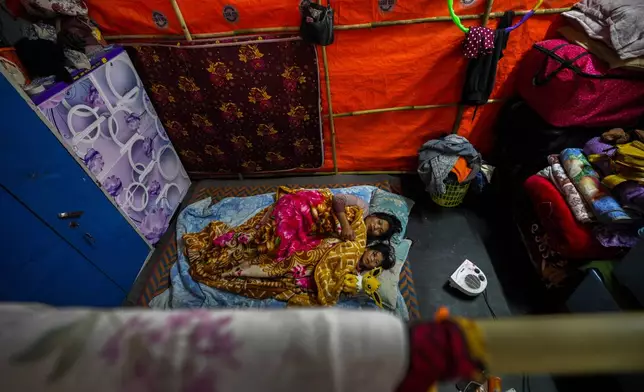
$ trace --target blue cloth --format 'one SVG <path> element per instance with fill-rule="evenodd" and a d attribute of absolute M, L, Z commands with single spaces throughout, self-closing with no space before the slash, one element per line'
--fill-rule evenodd
<path fill-rule="evenodd" d="M 189 273 L 189 265 L 185 255 L 182 236 L 187 233 L 202 231 L 212 220 L 222 221 L 233 227 L 238 226 L 271 204 L 274 199 L 274 193 L 255 196 L 226 198 L 211 207 L 211 198 L 204 199 L 194 203 L 185 208 L 178 216 L 176 227 L 178 260 L 171 269 L 171 287 L 162 294 L 154 298 L 149 305 L 153 308 L 173 309 L 180 308 L 285 308 L 287 303 L 273 299 L 258 300 L 249 298 L 213 288 L 194 281 Z M 358 186 L 349 188 L 331 189 L 333 194 L 350 194 L 362 198 L 369 204 L 373 192 L 376 188 L 372 186 Z M 380 309 L 372 301 L 361 298 L 342 297 L 336 306 L 340 308 L 365 308 Z M 402 294 L 398 291 L 397 305 L 394 313 L 404 320 L 408 320 L 409 316 Z"/>

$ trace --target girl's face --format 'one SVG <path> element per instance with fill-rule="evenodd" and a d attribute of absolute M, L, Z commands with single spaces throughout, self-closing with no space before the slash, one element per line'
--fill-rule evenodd
<path fill-rule="evenodd" d="M 386 220 L 379 218 L 375 216 L 369 216 L 365 219 L 365 223 L 367 231 L 367 235 L 370 237 L 380 237 L 389 230 L 389 224 Z"/>
<path fill-rule="evenodd" d="M 370 270 L 376 268 L 380 266 L 384 260 L 384 256 L 381 252 L 371 249 L 367 249 L 361 258 L 360 262 L 361 270 Z"/>

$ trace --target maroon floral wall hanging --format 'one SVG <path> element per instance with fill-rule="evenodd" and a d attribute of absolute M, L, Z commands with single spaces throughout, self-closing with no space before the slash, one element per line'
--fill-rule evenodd
<path fill-rule="evenodd" d="M 251 38 L 222 40 L 206 44 L 174 46 L 167 45 L 136 46 L 131 51 L 141 78 L 174 145 L 180 156 L 188 173 L 203 175 L 210 174 L 271 171 L 320 167 L 323 163 L 318 65 L 315 47 L 305 43 L 294 37 L 282 38 L 253 37 Z"/>

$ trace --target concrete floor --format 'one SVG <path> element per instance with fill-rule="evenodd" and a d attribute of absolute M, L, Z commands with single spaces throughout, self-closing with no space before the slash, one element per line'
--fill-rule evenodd
<path fill-rule="evenodd" d="M 449 276 L 466 258 L 478 265 L 488 278 L 487 290 L 489 305 L 498 317 L 548 311 L 548 306 L 544 306 L 544 290 L 526 257 L 508 211 L 493 198 L 471 198 L 463 206 L 455 208 L 441 208 L 433 204 L 417 176 L 392 176 L 378 175 L 352 176 L 285 177 L 277 179 L 235 180 L 206 180 L 196 183 L 195 189 L 207 186 L 226 186 L 262 184 L 270 185 L 344 183 L 360 183 L 386 180 L 401 187 L 404 195 L 415 200 L 416 204 L 411 213 L 407 234 L 414 242 L 409 255 L 421 312 L 425 318 L 431 317 L 439 306 L 447 306 L 453 315 L 481 318 L 491 317 L 491 313 L 482 296 L 470 299 L 446 286 Z M 503 380 L 503 389 L 515 388 L 517 392 L 551 392 L 565 390 L 556 386 L 567 383 L 547 376 L 529 376 L 529 387 L 524 388 L 522 376 L 501 376 Z M 440 391 L 456 391 L 453 383 L 441 385 Z"/>

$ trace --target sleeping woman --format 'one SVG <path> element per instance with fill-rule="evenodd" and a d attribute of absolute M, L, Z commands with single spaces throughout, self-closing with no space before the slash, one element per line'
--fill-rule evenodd
<path fill-rule="evenodd" d="M 191 276 L 194 280 L 215 288 L 258 299 L 273 298 L 287 302 L 291 305 L 322 306 L 335 305 L 342 292 L 352 293 L 352 288 L 345 286 L 345 278 L 379 266 L 390 268 L 394 262 L 394 255 L 389 245 L 381 244 L 366 248 L 368 234 L 372 238 L 389 238 L 401 225 L 395 217 L 366 215 L 360 203 L 350 199 L 334 197 L 328 189 L 316 190 L 294 190 L 280 186 L 276 195 L 276 201 L 238 227 L 232 228 L 219 221 L 213 221 L 201 232 L 184 235 Z"/>

